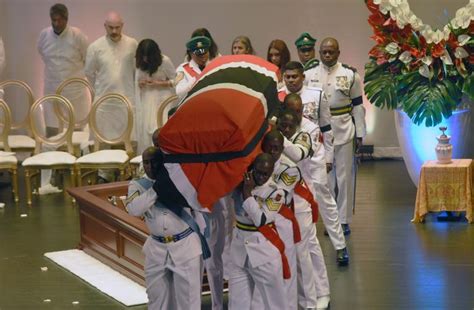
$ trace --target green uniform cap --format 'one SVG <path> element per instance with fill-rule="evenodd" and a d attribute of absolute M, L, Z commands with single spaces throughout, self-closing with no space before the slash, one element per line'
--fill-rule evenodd
<path fill-rule="evenodd" d="M 197 36 L 192 38 L 186 43 L 186 47 L 189 51 L 193 52 L 202 49 L 206 51 L 210 49 L 211 43 L 210 39 L 204 36 Z"/>
<path fill-rule="evenodd" d="M 309 33 L 305 32 L 304 32 L 296 39 L 295 44 L 297 48 L 299 48 L 305 46 L 314 46 L 317 40 L 312 37 Z"/>

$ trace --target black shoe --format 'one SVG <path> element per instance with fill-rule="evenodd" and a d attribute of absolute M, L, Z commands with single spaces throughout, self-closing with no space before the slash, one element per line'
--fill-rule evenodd
<path fill-rule="evenodd" d="M 324 230 L 324 234 L 325 236 L 329 236 L 329 234 L 327 230 Z"/>
<path fill-rule="evenodd" d="M 339 266 L 347 266 L 349 263 L 349 255 L 347 249 L 348 248 L 342 248 L 344 249 L 337 250 L 337 262 Z"/>
<path fill-rule="evenodd" d="M 350 234 L 351 234 L 351 230 L 350 229 L 349 224 L 341 224 L 343 232 L 344 235 L 346 236 Z"/>

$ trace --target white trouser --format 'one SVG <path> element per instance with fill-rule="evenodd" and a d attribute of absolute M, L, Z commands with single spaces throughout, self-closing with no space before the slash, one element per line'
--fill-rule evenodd
<path fill-rule="evenodd" d="M 302 237 L 303 241 L 303 235 L 306 240 L 311 259 L 313 273 L 314 275 L 316 291 L 316 296 L 318 297 L 325 296 L 330 294 L 328 277 L 327 272 L 326 266 L 320 244 L 317 238 L 316 225 L 312 221 L 312 215 L 308 211 L 303 213 L 297 213 L 296 216 L 297 220 L 300 225 Z"/>
<path fill-rule="evenodd" d="M 230 265 L 229 290 L 229 310 L 250 310 L 255 289 L 259 290 L 263 300 L 264 309 L 279 310 L 287 310 L 287 301 L 283 279 L 282 264 L 281 258 L 277 249 L 267 241 L 260 237 L 244 232 L 241 235 L 236 227 L 232 241 L 231 252 L 233 258 Z M 256 251 L 253 255 L 255 262 L 255 266 L 250 262 L 249 251 Z M 242 258 L 245 254 L 243 265 L 239 259 L 235 260 L 236 257 Z M 265 261 L 257 263 L 259 259 L 265 259 Z"/>
<path fill-rule="evenodd" d="M 172 260 L 170 255 L 166 254 L 164 265 L 161 259 L 156 260 L 147 254 L 145 261 L 145 278 L 147 286 L 147 293 L 149 301 L 148 309 L 153 310 L 169 309 L 186 310 L 201 309 L 201 280 L 202 258 L 201 254 L 181 264 L 175 264 Z"/>
<path fill-rule="evenodd" d="M 337 250 L 342 249 L 346 247 L 346 242 L 339 219 L 339 215 L 336 203 L 331 193 L 329 188 L 328 183 L 313 183 L 314 195 L 315 199 L 319 206 L 318 211 L 319 214 L 322 219 L 329 236 L 334 248 Z"/>
<path fill-rule="evenodd" d="M 326 167 L 325 152 L 323 147 L 320 144 L 316 152 L 311 159 L 310 165 L 303 172 L 303 176 L 316 201 L 319 206 L 319 213 L 322 219 L 331 241 L 336 250 L 342 249 L 346 247 L 346 241 L 340 224 L 341 224 L 335 199 L 330 190 L 329 186 L 328 175 Z"/>
<path fill-rule="evenodd" d="M 330 175 L 330 186 L 333 196 L 336 197 L 335 193 L 335 189 L 337 185 L 338 192 L 336 200 L 339 213 L 339 219 L 341 224 L 348 224 L 352 222 L 353 209 L 354 205 L 354 188 L 355 182 L 354 159 L 354 150 L 353 141 L 349 141 L 348 143 L 341 145 L 334 145 L 334 167 Z"/>
<path fill-rule="evenodd" d="M 224 196 L 215 204 L 214 204 L 212 213 L 208 213 L 208 222 L 210 230 L 210 235 L 207 241 L 211 252 L 211 257 L 205 260 L 204 263 L 207 273 L 207 277 L 211 291 L 212 305 L 212 310 L 218 310 L 223 309 L 223 264 L 222 255 L 224 250 L 225 238 L 225 223 L 224 210 L 226 201 Z"/>
<path fill-rule="evenodd" d="M 275 224 L 279 235 L 285 246 L 285 254 L 288 260 L 291 274 L 291 278 L 283 280 L 287 298 L 287 309 L 296 310 L 298 302 L 297 296 L 297 260 L 296 247 L 294 240 L 293 226 L 291 221 L 278 214 L 275 219 Z M 252 309 L 255 310 L 264 309 L 264 303 L 260 291 L 256 290 L 254 293 L 252 300 Z"/>

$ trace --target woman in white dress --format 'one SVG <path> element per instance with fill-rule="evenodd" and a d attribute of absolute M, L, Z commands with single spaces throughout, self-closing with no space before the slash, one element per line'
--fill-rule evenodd
<path fill-rule="evenodd" d="M 162 54 L 158 45 L 153 39 L 144 39 L 139 43 L 136 53 L 136 75 L 135 79 L 136 87 L 136 105 L 135 124 L 137 143 L 137 153 L 141 154 L 147 147 L 152 145 L 152 134 L 157 128 L 157 112 L 161 103 L 169 97 L 175 94 L 174 81 L 176 75 L 174 66 L 170 58 Z"/>

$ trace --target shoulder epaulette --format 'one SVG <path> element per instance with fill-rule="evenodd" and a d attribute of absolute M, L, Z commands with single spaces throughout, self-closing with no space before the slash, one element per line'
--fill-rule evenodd
<path fill-rule="evenodd" d="M 356 68 L 346 64 L 342 63 L 342 65 L 343 67 L 348 69 L 354 72 L 355 74 L 357 71 L 357 69 Z"/>
<path fill-rule="evenodd" d="M 313 68 L 318 66 L 320 63 L 318 59 L 312 59 L 308 61 L 304 67 L 304 71 L 306 71 Z"/>

